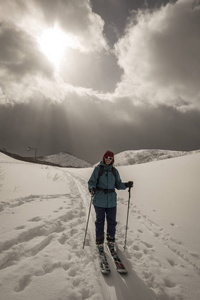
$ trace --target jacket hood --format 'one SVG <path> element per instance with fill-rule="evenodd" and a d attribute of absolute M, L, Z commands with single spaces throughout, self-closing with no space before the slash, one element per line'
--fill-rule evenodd
<path fill-rule="evenodd" d="M 112 164 L 106 165 L 108 164 L 106 164 L 102 161 L 101 160 L 100 165 L 109 170 L 110 169 L 111 170 L 113 166 Z"/>

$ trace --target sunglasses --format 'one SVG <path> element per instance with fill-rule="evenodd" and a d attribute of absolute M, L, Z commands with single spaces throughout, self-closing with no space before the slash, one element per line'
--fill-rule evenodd
<path fill-rule="evenodd" d="M 113 158 L 111 157 L 106 156 L 105 159 L 113 160 Z"/>

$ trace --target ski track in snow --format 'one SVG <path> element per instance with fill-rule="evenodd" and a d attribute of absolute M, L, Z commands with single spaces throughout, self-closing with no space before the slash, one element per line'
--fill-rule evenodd
<path fill-rule="evenodd" d="M 137 208 L 137 205 L 133 205 L 130 210 L 129 223 L 131 219 L 135 221 L 136 226 L 130 226 L 131 228 L 135 227 L 135 231 L 131 230 L 128 234 L 126 256 L 139 276 L 144 280 L 148 287 L 153 289 L 156 292 L 158 299 L 191 299 L 188 291 L 193 285 L 193 281 L 198 286 L 200 279 L 200 254 L 192 252 L 188 249 L 178 240 L 172 237 L 169 232 L 167 232 L 149 217 L 141 212 L 141 210 Z M 118 237 L 122 248 L 124 230 L 122 224 L 118 224 Z M 184 279 L 190 277 L 190 284 L 187 283 L 187 289 L 184 285 Z M 122 198 L 118 199 L 125 207 L 127 201 Z M 179 279 L 178 283 L 176 279 L 176 273 Z M 185 290 L 185 297 L 182 296 Z M 180 282 L 181 275 L 183 281 Z M 159 256 L 161 252 L 163 256 Z M 169 273 L 169 268 L 172 271 Z"/>
<path fill-rule="evenodd" d="M 62 195 L 34 195 L 12 201 L 10 205 L 5 203 L 2 210 L 8 219 L 14 217 L 17 210 L 26 210 L 29 216 L 33 207 L 32 216 L 23 223 L 12 229 L 14 232 L 12 239 L 12 231 L 7 237 L 6 232 L 0 243 L 0 278 L 1 300 L 22 299 L 28 299 L 28 289 L 34 288 L 34 282 L 40 280 L 45 284 L 46 277 L 53 273 L 58 272 L 58 278 L 63 278 L 66 282 L 66 291 L 62 291 L 65 296 L 57 294 L 48 285 L 47 292 L 42 291 L 42 295 L 37 295 L 37 299 L 66 299 L 66 294 L 68 299 L 102 299 L 102 291 L 96 279 L 96 268 L 91 266 L 94 260 L 94 254 L 90 251 L 86 251 L 82 249 L 82 239 L 84 232 L 86 212 L 76 184 L 70 175 L 65 172 L 65 176 L 70 187 L 70 193 Z M 56 207 L 49 216 L 44 218 L 37 210 L 35 215 L 35 204 L 39 210 L 41 205 L 51 206 L 53 202 L 57 202 Z M 55 296 L 55 298 L 48 297 L 49 289 Z M 24 273 L 23 277 L 20 273 Z"/>
<path fill-rule="evenodd" d="M 1 202 L 0 211 L 12 225 L 9 234 L 5 232 L 2 236 L 0 243 L 0 282 L 1 300 L 27 300 L 30 292 L 34 291 L 40 280 L 41 284 L 40 290 L 35 291 L 37 300 L 81 300 L 85 299 L 98 300 L 121 300 L 125 299 L 140 300 L 173 300 L 190 299 L 189 288 L 184 286 L 185 278 L 190 278 L 191 288 L 193 281 L 198 283 L 200 274 L 199 254 L 193 253 L 152 220 L 135 205 L 130 206 L 129 224 L 134 223 L 133 230 L 128 230 L 127 249 L 123 252 L 125 228 L 125 220 L 120 219 L 120 211 L 127 211 L 127 199 L 118 196 L 118 217 L 117 236 L 118 252 L 129 273 L 125 276 L 119 275 L 115 269 L 113 262 L 107 250 L 105 250 L 111 270 L 111 275 L 106 277 L 101 274 L 95 246 L 94 224 L 95 218 L 92 208 L 85 247 L 83 250 L 83 241 L 90 202 L 90 197 L 87 190 L 87 179 L 78 174 L 54 167 L 55 174 L 47 173 L 48 178 L 53 177 L 53 181 L 66 180 L 67 194 L 41 195 L 32 195 L 22 198 L 18 198 L 8 202 Z M 53 284 L 56 276 L 60 282 L 61 290 L 55 290 Z M 26 212 L 27 219 L 16 220 L 14 217 Z M 182 284 L 176 280 L 176 273 L 183 278 Z M 0 171 L 0 178 L 4 176 L 3 167 Z M 41 213 L 48 206 L 48 214 Z M 185 287 L 185 297 L 182 296 Z"/>
<path fill-rule="evenodd" d="M 185 278 L 190 278 L 191 286 L 193 281 L 198 285 L 200 272 L 199 254 L 193 253 L 188 249 L 177 239 L 173 238 L 170 233 L 166 231 L 152 220 L 134 205 L 130 204 L 129 223 L 133 220 L 136 226 L 129 226 L 136 229 L 128 231 L 127 248 L 124 252 L 125 220 L 120 218 L 120 210 L 127 210 L 127 201 L 128 195 L 126 199 L 118 197 L 118 212 L 117 241 L 119 256 L 123 261 L 129 272 L 128 276 L 123 277 L 116 272 L 111 257 L 105 249 L 111 270 L 111 277 L 104 277 L 110 295 L 110 299 L 147 299 L 172 300 L 191 299 L 188 293 L 189 287 L 185 288 L 184 284 Z M 76 182 L 79 187 L 80 194 L 85 196 L 83 200 L 86 207 L 89 206 L 88 197 L 86 190 L 87 182 L 77 177 Z M 94 231 L 94 225 L 95 217 L 93 213 L 90 224 L 90 246 L 95 247 L 91 240 L 95 240 Z M 141 295 L 137 294 L 133 295 L 133 291 L 138 291 L 138 286 L 141 286 L 141 290 L 147 290 Z M 177 282 L 176 278 L 176 274 L 183 277 L 183 282 Z M 159 253 L 165 253 L 164 257 Z M 181 297 L 185 292 L 185 298 Z M 152 289 L 156 294 L 150 292 Z M 170 268 L 171 272 L 168 271 Z"/>
<path fill-rule="evenodd" d="M 187 266 L 187 264 L 193 266 L 196 270 L 198 273 L 200 270 L 200 262 L 199 264 L 200 255 L 196 253 L 192 253 L 185 247 L 182 244 L 178 239 L 174 239 L 170 234 L 164 231 L 162 227 L 161 227 L 150 219 L 145 215 L 142 214 L 140 210 L 137 210 L 136 205 L 132 210 L 133 214 L 136 214 L 137 219 L 141 222 L 144 228 L 152 235 L 163 245 L 167 247 L 175 256 L 176 256 L 181 260 L 182 258 Z M 147 247 L 148 248 L 153 248 L 153 245 L 144 242 L 144 243 Z M 170 265 L 174 266 L 176 264 L 171 260 L 169 260 Z M 142 230 L 138 232 L 142 233 Z"/>
<path fill-rule="evenodd" d="M 95 228 L 94 230 L 95 215 L 94 210 L 91 210 L 91 214 L 88 229 L 88 237 L 86 241 L 86 249 L 88 245 L 95 253 L 95 263 L 97 271 L 98 280 L 102 286 L 103 294 L 103 299 L 116 300 L 130 299 L 135 300 L 142 300 L 146 299 L 151 300 L 157 299 L 155 295 L 137 275 L 131 268 L 129 263 L 123 253 L 118 249 L 119 256 L 122 260 L 128 270 L 129 274 L 127 275 L 121 275 L 117 272 L 107 247 L 104 248 L 109 264 L 111 270 L 111 274 L 107 276 L 101 274 L 99 266 L 98 254 L 97 254 L 95 242 Z M 89 207 L 90 201 L 87 190 L 87 179 L 82 178 L 73 174 L 73 177 L 86 207 Z"/>

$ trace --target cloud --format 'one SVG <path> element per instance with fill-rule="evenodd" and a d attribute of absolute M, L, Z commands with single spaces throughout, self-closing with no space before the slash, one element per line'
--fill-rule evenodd
<path fill-rule="evenodd" d="M 73 35 L 78 39 L 83 51 L 97 51 L 107 48 L 107 42 L 103 34 L 104 22 L 100 16 L 92 12 L 91 5 L 89 0 L 40 0 L 42 1 L 32 0 L 26 1 L 20 0 L 16 1 L 8 0 L 6 1 L 0 0 L 1 9 L 0 16 L 2 21 L 4 22 L 13 24 L 34 35 L 38 35 L 45 28 L 53 28 L 55 24 L 58 24 L 64 31 Z"/>
<path fill-rule="evenodd" d="M 28 146 L 33 147 L 37 147 L 39 155 L 55 153 L 62 151 L 68 151 L 79 157 L 82 157 L 95 163 L 101 158 L 106 149 L 111 149 L 116 153 L 127 150 L 149 148 L 180 150 L 193 150 L 199 148 L 199 138 L 200 112 L 192 110 L 183 113 L 174 108 L 161 105 L 157 108 L 148 105 L 144 106 L 135 106 L 130 99 L 122 98 L 115 102 L 100 100 L 97 96 L 79 93 L 75 91 L 67 96 L 64 101 L 55 103 L 42 99 L 36 99 L 27 103 L 21 103 L 1 107 L 0 112 L 0 148 L 5 148 L 9 151 L 27 155 L 26 150 Z"/>
<path fill-rule="evenodd" d="M 174 4 L 170 3 L 155 11 L 147 10 L 140 11 L 132 16 L 128 27 L 124 36 L 120 39 L 116 45 L 116 52 L 118 59 L 119 66 L 123 68 L 124 74 L 121 82 L 119 82 L 116 91 L 116 96 L 127 96 L 132 98 L 135 103 L 165 104 L 181 108 L 192 107 L 196 107 L 200 108 L 200 91 L 199 87 L 200 69 L 200 41 L 199 37 L 200 19 L 200 5 L 199 1 L 179 0 Z"/>
<path fill-rule="evenodd" d="M 0 51 L 0 63 L 1 71 L 8 76 L 14 80 L 19 81 L 21 77 L 26 76 L 26 74 L 42 73 L 44 76 L 51 77 L 53 72 L 53 69 L 45 57 L 38 50 L 37 44 L 33 38 L 25 32 L 14 27 L 6 25 L 0 24 L 0 42 L 1 46 Z"/>
<path fill-rule="evenodd" d="M 37 146 L 40 154 L 55 153 L 62 151 L 68 151 L 80 157 L 96 162 L 105 150 L 110 148 L 116 153 L 129 149 L 156 148 L 192 150 L 199 147 L 200 112 L 193 108 L 199 108 L 200 49 L 199 30 L 200 10 L 199 1 L 179 0 L 175 4 L 171 3 L 156 10 L 144 10 L 133 12 L 123 37 L 116 43 L 115 54 L 109 49 L 103 32 L 104 22 L 101 17 L 93 12 L 89 0 L 37 0 L 24 1 L 0 0 L 1 9 L 0 14 L 1 21 L 0 28 L 0 102 L 8 105 L 0 106 L 0 146 L 26 156 L 26 146 Z M 41 52 L 37 43 L 37 39 L 45 29 L 54 26 L 56 22 L 61 29 L 77 37 L 81 46 L 75 49 L 68 49 L 60 70 L 56 72 L 53 66 Z"/>
<path fill-rule="evenodd" d="M 4 96 L 0 96 L 5 102 L 10 100 L 23 101 L 36 97 L 42 97 L 62 101 L 71 89 L 82 87 L 88 89 L 111 94 L 101 95 L 103 99 L 111 98 L 130 97 L 135 104 L 163 104 L 178 107 L 182 109 L 199 107 L 200 93 L 199 89 L 200 65 L 200 42 L 199 38 L 200 8 L 199 1 L 181 0 L 161 7 L 156 10 L 147 10 L 133 11 L 124 35 L 115 46 L 115 56 L 109 49 L 103 32 L 104 28 L 104 21 L 99 15 L 94 13 L 89 0 L 44 0 L 38 1 L 34 0 L 24 1 L 0 0 L 1 9 L 0 16 L 2 21 L 0 29 L 0 83 L 3 88 Z M 53 67 L 39 49 L 37 39 L 46 28 L 53 27 L 57 23 L 65 32 L 73 35 L 78 39 L 80 47 L 76 49 L 69 49 L 63 62 L 60 73 L 55 75 Z M 119 8 L 123 2 L 117 1 Z M 108 16 L 112 15 L 110 10 Z"/>
<path fill-rule="evenodd" d="M 69 83 L 75 86 L 81 86 L 87 88 L 91 88 L 95 91 L 99 91 L 103 93 L 107 92 L 111 92 L 111 93 L 115 90 L 116 84 L 120 79 L 122 74 L 122 70 L 118 66 L 116 57 L 113 53 L 105 51 L 98 53 L 94 52 L 89 54 L 87 53 L 81 53 L 75 50 L 70 50 L 72 51 L 68 51 L 67 58 L 66 62 L 62 65 L 61 70 L 62 77 L 64 81 Z"/>
<path fill-rule="evenodd" d="M 47 59 L 38 49 L 38 45 L 34 39 L 24 31 L 10 25 L 4 24 L 0 24 L 0 45 L 1 43 L 0 52 L 0 84 L 3 88 L 4 99 L 3 97 L 1 102 L 18 101 L 24 101 L 29 99 L 36 92 L 37 88 L 40 95 L 41 82 L 54 82 L 54 69 Z"/>
<path fill-rule="evenodd" d="M 114 91 L 116 83 L 120 78 L 121 72 L 116 62 L 116 58 L 113 53 L 109 51 L 105 37 L 103 33 L 104 22 L 101 17 L 93 12 L 89 0 L 69 0 L 65 1 L 61 0 L 47 0 L 14 1 L 10 0 L 6 1 L 0 0 L 1 9 L 0 14 L 1 21 L 0 28 L 0 84 L 3 88 L 3 96 L 1 96 L 1 103 L 6 103 L 10 101 L 27 101 L 34 98 L 43 97 L 55 101 L 62 101 L 71 89 L 77 88 L 80 92 L 79 86 L 84 88 L 105 91 Z M 66 56 L 62 63 L 61 72 L 56 71 L 51 63 L 47 58 L 40 50 L 38 43 L 38 39 L 47 28 L 52 28 L 56 23 L 66 34 L 70 34 L 75 37 L 78 42 L 79 47 L 76 49 L 68 49 Z"/>
<path fill-rule="evenodd" d="M 58 23 L 64 31 L 75 35 L 78 39 L 83 51 L 94 51 L 101 50 L 107 47 L 107 43 L 103 33 L 104 22 L 100 16 L 92 12 L 91 5 L 89 0 L 66 0 L 57 0 L 59 1 L 51 0 L 42 0 L 40 1 L 32 0 L 41 10 L 43 14 L 45 23 L 49 26 L 54 26 L 55 23 Z"/>

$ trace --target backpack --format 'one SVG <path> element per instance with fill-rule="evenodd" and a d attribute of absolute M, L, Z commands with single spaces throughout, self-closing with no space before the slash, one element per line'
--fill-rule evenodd
<path fill-rule="evenodd" d="M 104 172 L 108 172 L 112 172 L 116 179 L 117 175 L 117 172 L 115 171 L 117 171 L 115 167 L 112 166 L 112 167 L 111 171 L 110 170 L 106 171 L 105 171 L 104 166 L 100 165 L 99 164 L 100 169 L 99 167 L 99 172 L 97 180 L 97 187 L 99 184 L 99 180 L 101 176 L 102 176 Z"/>

